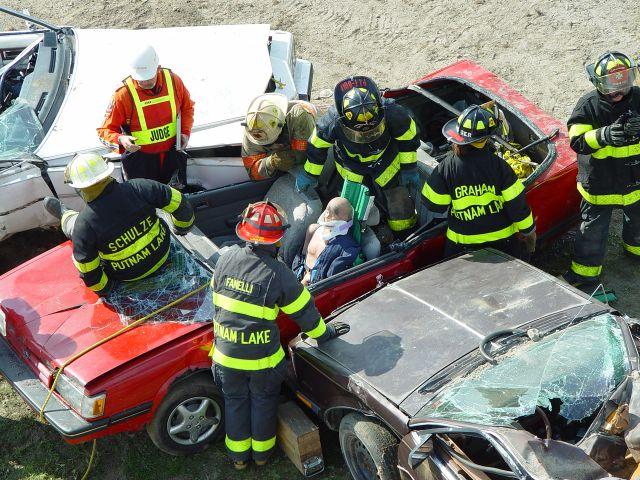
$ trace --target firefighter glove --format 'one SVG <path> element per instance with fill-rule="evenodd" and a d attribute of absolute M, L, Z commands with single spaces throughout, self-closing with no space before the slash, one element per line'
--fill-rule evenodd
<path fill-rule="evenodd" d="M 624 125 L 620 118 L 612 124 L 608 126 L 600 128 L 598 131 L 598 144 L 606 146 L 616 146 L 616 147 L 624 145 L 626 141 L 626 137 Z"/>
<path fill-rule="evenodd" d="M 282 151 L 278 152 L 275 152 L 270 155 L 268 163 L 270 167 L 269 170 L 271 170 L 271 176 L 276 170 L 283 171 L 288 171 L 292 169 L 295 164 L 295 158 L 292 152 L 288 151 Z"/>
<path fill-rule="evenodd" d="M 345 334 L 350 331 L 350 326 L 344 322 L 332 322 L 327 324 L 327 330 L 329 333 L 328 339 L 332 339 Z"/>
<path fill-rule="evenodd" d="M 535 229 L 529 233 L 525 235 L 526 234 L 521 234 L 522 236 L 522 241 L 524 242 L 528 252 L 532 254 L 535 252 L 536 247 L 537 235 Z"/>
<path fill-rule="evenodd" d="M 628 140 L 634 139 L 640 136 L 640 115 L 636 114 L 632 114 L 629 118 L 624 125 L 624 129 L 625 135 Z"/>
<path fill-rule="evenodd" d="M 304 172 L 300 172 L 296 177 L 295 187 L 297 192 L 300 193 L 306 191 L 309 187 L 313 187 L 317 186 L 317 179 L 310 176 Z"/>
<path fill-rule="evenodd" d="M 175 226 L 173 226 L 173 232 L 175 235 L 182 236 L 186 235 L 191 229 L 191 226 L 186 228 L 179 227 Z"/>

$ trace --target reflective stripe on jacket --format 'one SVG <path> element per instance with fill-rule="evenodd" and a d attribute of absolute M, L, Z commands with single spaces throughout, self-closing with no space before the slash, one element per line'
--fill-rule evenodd
<path fill-rule="evenodd" d="M 212 280 L 213 302 L 215 308 L 214 323 L 214 346 L 212 352 L 213 361 L 226 367 L 241 370 L 259 370 L 275 367 L 284 357 L 284 352 L 280 344 L 280 331 L 275 321 L 280 310 L 293 319 L 308 336 L 321 340 L 325 339 L 328 335 L 325 323 L 316 308 L 312 296 L 285 264 L 276 259 L 268 248 L 249 246 L 235 246 L 221 256 L 216 265 L 216 269 Z"/>
<path fill-rule="evenodd" d="M 141 146 L 164 142 L 175 138 L 177 127 L 177 117 L 175 91 L 173 85 L 171 74 L 168 69 L 162 69 L 166 94 L 164 95 L 159 95 L 154 98 L 142 100 L 138 94 L 136 87 L 132 78 L 128 77 L 124 82 L 130 92 L 137 115 L 140 126 L 140 130 L 133 130 L 129 133 L 136 138 L 136 144 Z M 157 114 L 153 116 L 149 115 L 148 121 L 145 113 L 145 109 L 151 106 L 160 105 L 166 110 L 167 105 L 162 105 L 167 103 L 170 110 L 170 121 L 164 124 L 160 123 Z"/>
<path fill-rule="evenodd" d="M 338 114 L 334 106 L 319 120 L 309 140 L 305 170 L 310 175 L 317 176 L 321 174 L 330 147 L 334 146 L 334 156 L 337 170 L 343 178 L 362 184 L 364 176 L 369 176 L 382 188 L 403 169 L 417 168 L 417 152 L 420 142 L 419 130 L 408 110 L 391 100 L 383 99 L 386 126 L 385 131 L 380 138 L 368 144 L 360 144 L 349 141 L 340 128 Z"/>
<path fill-rule="evenodd" d="M 73 261 L 87 287 L 98 293 L 108 290 L 110 280 L 132 281 L 151 275 L 163 265 L 169 255 L 170 237 L 166 224 L 156 214 L 156 208 L 160 208 L 171 214 L 173 223 L 178 227 L 187 228 L 192 225 L 194 218 L 193 210 L 188 201 L 176 190 L 153 180 L 143 179 L 135 179 L 122 183 L 112 182 L 96 199 L 88 203 L 80 213 L 75 223 L 72 236 L 73 250 Z"/>
<path fill-rule="evenodd" d="M 153 130 L 164 126 L 171 125 L 176 121 L 169 101 L 156 99 L 167 98 L 168 94 L 167 75 L 171 79 L 172 89 L 174 93 L 176 116 L 179 112 L 181 119 L 181 132 L 175 132 L 175 127 L 160 131 L 153 135 L 154 140 L 163 135 L 174 134 L 167 139 L 147 144 L 138 143 L 142 145 L 141 152 L 153 154 L 166 152 L 175 145 L 175 135 L 179 133 L 190 135 L 193 124 L 194 112 L 194 104 L 187 89 L 178 75 L 170 70 L 162 68 L 158 71 L 155 89 L 141 89 L 135 81 L 130 82 L 133 86 L 143 108 L 144 115 L 140 116 L 134 102 L 134 98 L 125 78 L 123 86 L 117 90 L 107 111 L 103 123 L 97 130 L 98 135 L 102 143 L 123 153 L 124 149 L 118 144 L 118 138 L 123 134 L 129 135 L 132 131 L 137 132 L 149 129 Z M 144 129 L 139 117 L 146 123 Z"/>
<path fill-rule="evenodd" d="M 429 209 L 435 212 L 444 212 L 449 211 L 447 237 L 450 241 L 460 244 L 482 244 L 506 239 L 518 232 L 529 233 L 535 226 L 532 213 L 526 201 L 524 186 L 506 162 L 487 150 L 479 150 L 466 154 L 463 159 L 451 153 L 436 167 L 423 187 L 422 196 Z"/>
<path fill-rule="evenodd" d="M 599 129 L 612 124 L 622 115 L 628 112 L 640 113 L 640 87 L 635 86 L 627 96 L 618 102 L 610 102 L 595 90 L 585 95 L 579 100 L 568 121 L 569 136 L 572 149 L 578 154 L 578 190 L 584 199 L 592 204 L 599 205 L 627 206 L 640 201 L 640 138 L 618 147 L 604 145 Z"/>

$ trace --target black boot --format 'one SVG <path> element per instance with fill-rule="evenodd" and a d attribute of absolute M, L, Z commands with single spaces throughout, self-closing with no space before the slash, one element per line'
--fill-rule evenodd
<path fill-rule="evenodd" d="M 57 198 L 48 196 L 44 198 L 43 202 L 45 210 L 57 219 L 61 219 L 64 212 L 68 210 L 62 202 Z"/>
<path fill-rule="evenodd" d="M 588 294 L 592 294 L 594 290 L 600 283 L 600 278 L 596 277 L 592 279 L 585 279 L 581 278 L 575 274 L 572 270 L 567 270 L 560 278 L 570 285 Z"/>

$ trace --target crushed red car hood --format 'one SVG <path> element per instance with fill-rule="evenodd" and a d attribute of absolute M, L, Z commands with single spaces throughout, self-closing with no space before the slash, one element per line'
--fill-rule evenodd
<path fill-rule="evenodd" d="M 25 263 L 0 277 L 0 303 L 7 314 L 7 339 L 16 347 L 25 348 L 41 362 L 51 368 L 59 365 L 72 356 L 124 327 L 117 312 L 85 286 L 71 260 L 71 244 L 67 242 Z M 64 370 L 86 384 L 111 370 L 192 330 L 201 328 L 203 324 L 184 324 L 177 322 L 155 323 L 151 321 L 133 329 L 84 355 Z"/>

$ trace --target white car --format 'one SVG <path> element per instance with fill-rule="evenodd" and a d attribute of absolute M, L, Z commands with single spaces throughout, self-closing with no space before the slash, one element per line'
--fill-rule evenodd
<path fill-rule="evenodd" d="M 110 152 L 98 141 L 96 128 L 100 126 L 113 93 L 128 74 L 127 55 L 140 45 L 152 44 L 158 52 L 161 64 L 175 71 L 183 80 L 195 102 L 194 128 L 189 143 L 188 183 L 208 189 L 249 180 L 239 155 L 243 129 L 240 123 L 251 100 L 261 93 L 272 91 L 283 93 L 290 99 L 309 99 L 313 72 L 311 62 L 295 58 L 295 43 L 291 32 L 272 30 L 267 24 L 251 25 L 206 26 L 136 30 L 106 29 L 82 29 L 54 26 L 33 17 L 0 6 L 0 11 L 27 20 L 30 30 L 0 32 L 0 241 L 15 233 L 57 223 L 55 219 L 45 212 L 41 200 L 54 192 L 70 207 L 79 208 L 83 204 L 74 191 L 63 183 L 63 172 L 68 161 L 78 152 L 96 151 L 105 155 Z M 116 155 L 117 176 L 122 175 Z"/>

